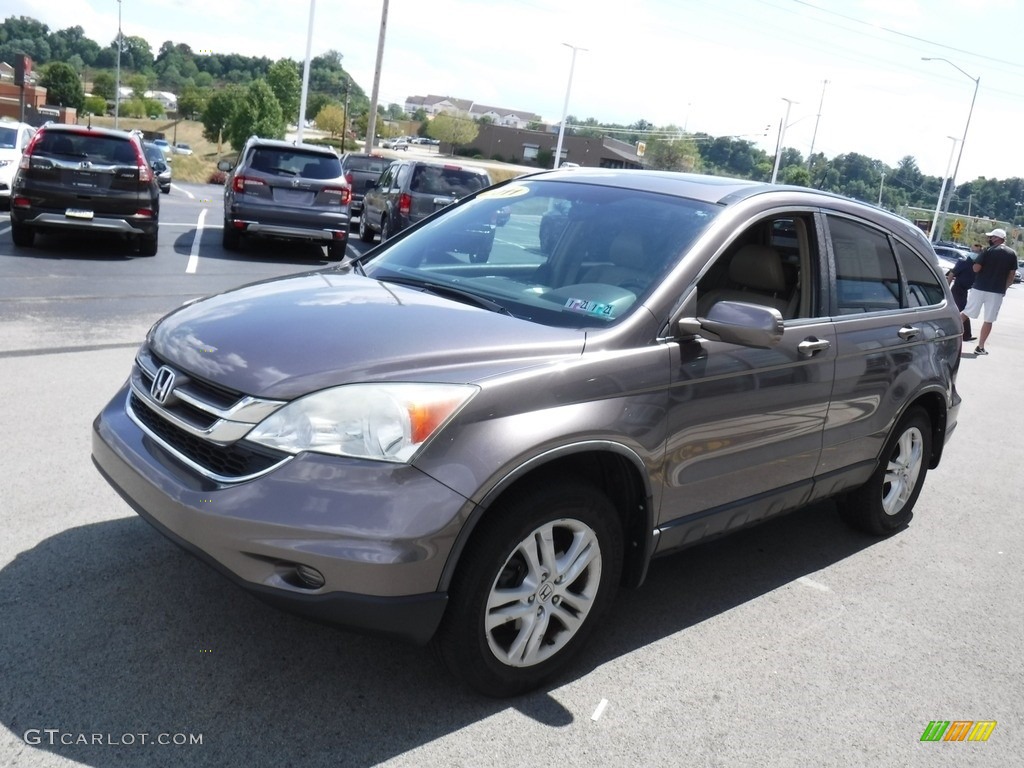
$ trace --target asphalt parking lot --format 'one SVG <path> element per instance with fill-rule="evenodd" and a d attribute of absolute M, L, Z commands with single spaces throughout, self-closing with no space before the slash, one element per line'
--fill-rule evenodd
<path fill-rule="evenodd" d="M 90 463 L 90 423 L 127 375 L 137 345 L 154 319 L 189 298 L 265 277 L 327 266 L 322 249 L 264 244 L 233 255 L 221 250 L 219 189 L 183 184 L 163 200 L 161 247 L 155 258 L 138 258 L 118 242 L 45 237 L 30 251 L 12 247 L 7 213 L 0 213 L 0 388 L 7 439 L 0 457 L 0 725 L 0 766 L 483 766 L 1013 766 L 1024 752 L 1024 525 L 1020 512 L 1024 424 L 1018 383 L 1024 379 L 1024 286 L 1012 287 L 983 359 L 966 343 L 958 384 L 965 403 L 942 465 L 929 475 L 909 528 L 881 541 L 850 532 L 828 502 L 655 563 L 643 588 L 624 593 L 572 672 L 546 689 L 509 701 L 485 700 L 456 686 L 426 649 L 355 635 L 278 612 L 249 596 L 157 534 L 108 487 Z M 922 742 L 925 727 L 934 721 L 996 721 L 987 742 Z"/>

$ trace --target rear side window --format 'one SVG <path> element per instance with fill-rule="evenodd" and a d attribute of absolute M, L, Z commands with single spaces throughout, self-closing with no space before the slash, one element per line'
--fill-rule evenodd
<path fill-rule="evenodd" d="M 488 186 L 488 178 L 480 174 L 460 169 L 428 165 L 420 165 L 415 168 L 410 186 L 410 191 L 415 192 L 460 197 L 465 196 Z"/>
<path fill-rule="evenodd" d="M 0 127 L 0 148 L 10 149 L 11 148 L 15 148 L 18 135 L 18 129 L 7 127 Z"/>
<path fill-rule="evenodd" d="M 361 157 L 351 157 L 346 162 L 346 166 L 350 169 L 355 170 L 366 171 L 378 174 L 382 173 L 388 166 L 390 162 L 387 158 Z"/>
<path fill-rule="evenodd" d="M 315 180 L 323 180 L 334 179 L 342 176 L 340 160 L 336 156 L 323 154 L 272 148 L 256 148 L 249 167 L 264 174 L 288 177 L 296 177 Z"/>
<path fill-rule="evenodd" d="M 836 268 L 837 311 L 840 315 L 899 309 L 903 303 L 901 295 L 902 290 L 897 265 L 887 236 L 883 233 L 854 221 L 829 215 L 828 222 Z"/>
<path fill-rule="evenodd" d="M 905 273 L 907 282 L 908 303 L 910 307 L 919 306 L 929 306 L 941 303 L 945 296 L 945 292 L 934 273 L 917 254 L 903 244 L 897 244 L 897 252 Z"/>

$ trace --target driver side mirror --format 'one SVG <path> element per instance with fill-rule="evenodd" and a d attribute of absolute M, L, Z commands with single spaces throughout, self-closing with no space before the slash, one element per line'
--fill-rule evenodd
<path fill-rule="evenodd" d="M 705 317 L 687 317 L 679 320 L 677 326 L 679 334 L 685 338 L 698 335 L 708 339 L 754 348 L 769 349 L 777 345 L 784 333 L 784 321 L 780 311 L 771 307 L 731 301 L 719 301 L 712 306 Z"/>

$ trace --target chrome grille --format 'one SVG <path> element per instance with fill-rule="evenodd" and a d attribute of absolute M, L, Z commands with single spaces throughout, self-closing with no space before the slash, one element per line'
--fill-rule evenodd
<path fill-rule="evenodd" d="M 126 412 L 147 434 L 184 463 L 206 477 L 221 482 L 240 482 L 263 474 L 290 459 L 291 455 L 242 442 L 242 438 L 258 423 L 286 403 L 256 398 L 232 391 L 192 377 L 152 354 L 146 347 L 137 354 L 131 377 L 131 393 L 126 404 Z M 153 392 L 153 383 L 162 367 L 174 372 L 174 383 L 169 393 Z"/>

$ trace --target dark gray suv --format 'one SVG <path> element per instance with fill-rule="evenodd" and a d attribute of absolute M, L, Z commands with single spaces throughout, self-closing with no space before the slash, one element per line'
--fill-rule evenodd
<path fill-rule="evenodd" d="M 217 168 L 228 172 L 224 194 L 224 221 L 222 243 L 225 250 L 239 250 L 245 237 L 259 237 L 295 241 L 309 241 L 326 246 L 328 260 L 340 260 L 344 258 L 348 235 L 351 188 L 344 176 L 338 156 L 327 147 L 252 137 L 246 143 L 235 162 L 221 161 Z"/>
<path fill-rule="evenodd" d="M 140 256 L 155 256 L 158 248 L 160 190 L 156 176 L 145 155 L 139 136 L 133 133 L 85 126 L 48 123 L 37 132 L 23 153 L 12 183 L 11 200 L 11 231 L 14 244 L 20 247 L 32 247 L 37 233 L 58 232 L 89 232 L 123 235 L 137 243 Z"/>
<path fill-rule="evenodd" d="M 373 186 L 365 190 L 359 228 L 360 239 L 364 242 L 372 242 L 376 233 L 384 241 L 417 222 L 460 199 L 491 185 L 489 174 L 484 169 L 449 163 L 440 163 L 417 160 L 394 161 L 384 172 Z"/>
<path fill-rule="evenodd" d="M 833 498 L 845 521 L 871 534 L 890 535 L 908 524 L 928 470 L 937 466 L 957 420 L 962 324 L 927 238 L 909 222 L 872 207 L 808 189 L 662 172 L 572 169 L 540 173 L 488 188 L 345 266 L 253 284 L 179 308 L 156 324 L 139 351 L 129 380 L 94 422 L 93 459 L 106 478 L 154 527 L 252 592 L 280 606 L 352 627 L 434 644 L 450 670 L 486 695 L 511 695 L 543 684 L 564 669 L 610 606 L 617 587 L 641 585 L 651 559 L 825 498 Z M 472 259 L 478 233 L 498 218 L 506 219 L 485 262 Z M 540 228 L 551 210 L 562 219 L 545 246 Z"/>

